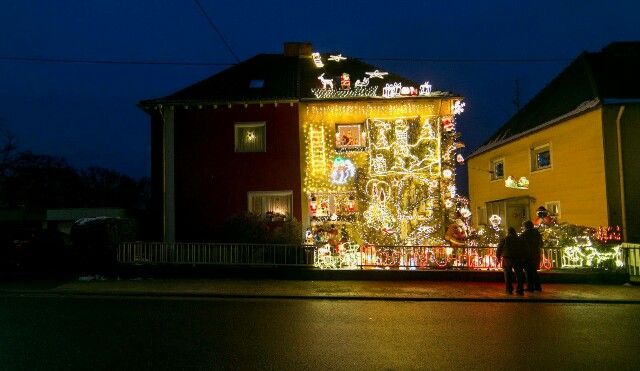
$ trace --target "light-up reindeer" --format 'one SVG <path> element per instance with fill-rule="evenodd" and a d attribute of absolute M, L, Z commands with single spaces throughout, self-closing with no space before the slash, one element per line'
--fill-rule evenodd
<path fill-rule="evenodd" d="M 330 86 L 330 89 L 333 89 L 333 80 L 331 79 L 324 78 L 324 73 L 319 76 L 318 77 L 318 78 L 321 82 L 323 85 L 323 89 L 327 89 L 327 86 Z"/>

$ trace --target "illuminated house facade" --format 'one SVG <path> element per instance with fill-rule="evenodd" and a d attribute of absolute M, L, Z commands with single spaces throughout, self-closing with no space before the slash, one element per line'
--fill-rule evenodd
<path fill-rule="evenodd" d="M 337 236 L 361 243 L 409 245 L 442 243 L 446 226 L 455 218 L 458 205 L 455 183 L 455 169 L 461 144 L 455 129 L 455 117 L 465 109 L 460 96 L 432 89 L 429 83 L 418 84 L 360 61 L 336 55 L 314 53 L 308 43 L 285 43 L 284 54 L 258 55 L 164 98 L 143 101 L 139 104 L 151 117 L 153 195 L 157 209 L 159 229 L 165 241 L 205 241 L 214 238 L 210 232 L 231 215 L 249 211 L 273 219 L 296 218 L 302 222 L 309 242 L 324 243 Z"/>
<path fill-rule="evenodd" d="M 536 209 L 543 205 L 562 222 L 594 227 L 603 226 L 621 226 L 625 241 L 640 241 L 640 193 L 636 190 L 640 181 L 639 150 L 636 142 L 640 136 L 640 88 L 640 43 L 613 43 L 597 53 L 583 53 L 553 80 L 522 109 L 468 157 L 470 203 L 474 224 L 487 224 L 487 218 L 494 213 L 506 221 L 506 227 L 519 227 L 523 220 L 536 218 Z"/>

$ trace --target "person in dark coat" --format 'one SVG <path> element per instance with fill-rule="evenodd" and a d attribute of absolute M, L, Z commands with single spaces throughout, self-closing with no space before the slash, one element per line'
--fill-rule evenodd
<path fill-rule="evenodd" d="M 534 226 L 533 222 L 529 221 L 526 221 L 522 224 L 525 230 L 520 237 L 522 243 L 525 247 L 527 252 L 525 267 L 527 279 L 527 291 L 531 292 L 535 290 L 542 291 L 540 279 L 539 275 L 537 271 L 540 264 L 541 254 L 541 250 L 543 246 L 543 241 L 540 233 Z"/>
<path fill-rule="evenodd" d="M 523 268 L 525 253 L 522 243 L 513 227 L 509 227 L 507 236 L 502 239 L 499 244 L 496 253 L 498 261 L 502 260 L 502 265 L 504 273 L 506 291 L 509 295 L 513 293 L 513 282 L 514 270 L 517 280 L 517 287 L 516 292 L 519 294 L 523 294 L 524 279 Z"/>

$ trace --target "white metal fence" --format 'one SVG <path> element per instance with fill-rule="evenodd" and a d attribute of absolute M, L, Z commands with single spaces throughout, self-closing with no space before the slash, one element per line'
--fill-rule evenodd
<path fill-rule="evenodd" d="M 302 265 L 311 265 L 313 261 L 313 246 L 297 245 L 262 244 L 199 243 L 173 243 L 151 242 L 127 242 L 119 245 L 117 255 L 118 262 L 126 264 L 177 264 L 200 265 L 286 265 L 291 266 Z"/>

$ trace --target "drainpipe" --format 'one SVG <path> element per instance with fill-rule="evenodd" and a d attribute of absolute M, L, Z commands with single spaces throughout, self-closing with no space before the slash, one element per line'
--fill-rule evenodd
<path fill-rule="evenodd" d="M 623 235 L 623 241 L 627 242 L 627 234 L 626 211 L 626 206 L 624 184 L 623 157 L 622 157 L 621 124 L 621 118 L 625 109 L 625 105 L 621 105 L 616 119 L 617 143 L 618 167 L 620 183 L 620 192 L 621 212 L 621 216 Z"/>
<path fill-rule="evenodd" d="M 174 131 L 174 107 L 170 106 L 162 112 L 163 124 L 163 180 L 163 242 L 170 243 L 175 242 L 175 193 L 174 160 L 175 156 Z"/>

